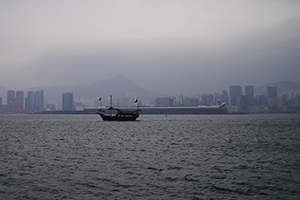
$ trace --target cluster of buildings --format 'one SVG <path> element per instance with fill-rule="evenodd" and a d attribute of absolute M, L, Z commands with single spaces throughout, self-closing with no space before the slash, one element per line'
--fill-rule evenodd
<path fill-rule="evenodd" d="M 24 92 L 22 91 L 16 91 L 11 90 L 7 91 L 7 101 L 6 105 L 3 105 L 2 99 L 0 96 L 0 111 L 5 112 L 25 112 L 23 111 L 30 112 L 40 112 L 44 110 L 44 92 L 43 90 L 32 92 L 34 91 L 28 91 L 27 95 L 24 102 Z"/>
<path fill-rule="evenodd" d="M 151 100 L 140 102 L 140 106 L 170 107 L 175 106 L 206 106 L 219 105 L 225 101 L 229 112 L 259 113 L 282 112 L 300 112 L 300 93 L 299 89 L 285 92 L 278 95 L 277 87 L 267 87 L 267 94 L 254 95 L 254 86 L 250 85 L 244 87 L 244 93 L 240 85 L 229 86 L 229 94 L 227 90 L 223 90 L 221 94 L 216 93 L 214 94 L 206 94 L 190 97 L 185 97 L 182 95 L 155 98 L 155 101 Z M 74 99 L 73 93 L 63 93 L 61 103 L 57 104 L 44 103 L 44 90 L 36 91 L 28 91 L 24 101 L 24 91 L 17 91 L 9 90 L 7 93 L 7 101 L 6 105 L 2 103 L 2 99 L 0 96 L 0 112 L 40 112 L 46 110 L 52 111 L 57 110 L 71 111 L 74 110 L 84 110 L 85 108 L 92 107 L 94 108 L 102 105 L 106 106 L 110 104 L 109 96 L 108 98 L 102 98 L 100 102 L 98 99 L 84 100 Z M 137 94 L 133 93 L 129 93 L 124 97 L 113 97 L 113 106 L 135 106 L 134 102 L 137 98 Z"/>
<path fill-rule="evenodd" d="M 10 90 L 8 91 L 7 92 L 7 101 L 6 105 L 2 103 L 2 99 L 0 96 L 0 111 L 2 112 L 15 113 L 27 112 L 28 113 L 41 112 L 47 109 L 54 110 L 55 110 L 55 107 L 50 105 L 49 109 L 49 104 L 45 104 L 44 99 L 44 90 L 33 91 L 29 91 L 28 90 L 27 95 L 24 100 L 24 92 L 22 91 L 16 91 Z M 63 93 L 62 96 L 62 109 L 65 110 L 75 110 L 73 98 L 73 93 Z"/>
<path fill-rule="evenodd" d="M 246 86 L 244 95 L 242 92 L 242 88 L 239 86 L 230 86 L 230 98 L 229 111 L 234 112 L 260 113 L 264 113 L 287 112 L 300 112 L 300 93 L 299 89 L 295 91 L 287 91 L 279 95 L 277 91 L 277 86 L 271 86 L 267 87 L 267 94 L 254 95 L 254 86 Z"/>
<path fill-rule="evenodd" d="M 208 106 L 217 105 L 223 102 L 226 102 L 229 112 L 257 113 L 288 112 L 300 112 L 300 90 L 292 91 L 288 91 L 283 93 L 279 96 L 277 91 L 277 87 L 273 86 L 267 87 L 267 94 L 255 95 L 254 90 L 254 86 L 251 85 L 245 86 L 244 92 L 242 91 L 242 87 L 238 85 L 229 87 L 229 95 L 227 90 L 223 90 L 221 95 L 217 93 L 213 94 L 204 94 L 197 97 L 183 97 L 182 95 L 166 97 L 156 98 L 155 101 L 155 106 L 158 107 L 185 106 L 197 106 L 201 105 Z"/>

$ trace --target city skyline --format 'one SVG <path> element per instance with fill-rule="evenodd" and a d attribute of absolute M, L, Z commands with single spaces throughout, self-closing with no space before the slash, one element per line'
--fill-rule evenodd
<path fill-rule="evenodd" d="M 220 105 L 226 103 L 229 109 L 229 112 L 246 112 L 255 113 L 278 112 L 296 112 L 300 110 L 300 88 L 296 89 L 290 89 L 282 93 L 278 93 L 277 86 L 267 86 L 267 93 L 260 94 L 254 94 L 254 85 L 248 85 L 243 88 L 238 85 L 231 85 L 228 90 L 224 90 L 220 93 L 208 94 L 202 94 L 201 96 L 195 97 L 183 96 L 182 94 L 173 96 L 156 97 L 154 101 L 145 100 L 138 104 L 142 106 L 168 107 L 179 106 L 201 106 L 199 105 L 209 106 Z M 28 91 L 24 101 L 24 91 L 19 91 L 7 90 L 7 103 L 6 107 L 2 107 L 2 99 L 1 97 L 0 111 L 5 112 L 23 112 L 25 106 L 25 112 L 41 112 L 45 110 L 52 111 L 58 110 L 69 111 L 82 110 L 86 107 L 98 107 L 99 105 L 98 100 L 105 105 L 109 102 L 108 97 L 102 96 L 87 103 L 87 101 L 83 99 L 73 98 L 73 93 L 67 92 L 62 93 L 61 103 L 52 103 L 44 101 L 44 90 L 32 91 Z M 113 98 L 113 106 L 133 106 L 133 101 L 138 98 L 138 94 L 134 93 L 129 93 L 124 97 L 117 96 Z"/>
<path fill-rule="evenodd" d="M 75 90 L 78 86 L 79 88 L 88 87 L 94 85 L 96 86 L 98 84 L 102 85 L 110 84 L 115 81 L 120 79 L 125 82 L 126 86 L 128 81 L 135 90 L 137 85 L 139 88 L 146 89 L 141 87 L 126 76 L 122 74 L 121 74 L 109 79 L 104 79 L 97 82 L 91 83 L 93 84 L 72 85 L 66 85 L 68 84 L 61 85 L 43 86 L 39 86 L 22 90 L 23 91 L 40 90 L 46 88 L 51 88 L 51 90 L 56 90 L 53 88 L 62 88 L 60 93 L 67 92 L 75 92 L 71 90 Z M 254 83 L 244 85 L 240 84 L 233 84 L 231 85 L 236 85 L 240 86 L 244 88 L 249 85 L 253 86 L 255 90 L 260 90 L 255 93 L 258 94 L 267 93 L 267 86 L 273 86 L 278 84 L 293 85 L 292 87 L 299 87 L 295 85 L 300 85 L 300 83 L 291 81 L 280 81 L 278 82 L 270 83 L 263 85 L 258 85 Z M 199 89 L 197 92 L 188 94 L 184 93 L 184 90 L 178 93 L 169 94 L 157 93 L 158 94 L 167 96 L 170 95 L 182 94 L 186 96 L 193 96 L 199 94 L 214 94 L 214 93 L 223 91 L 225 89 L 229 90 L 230 85 L 224 87 L 220 85 L 221 90 L 217 91 L 215 90 L 206 92 Z M 0 97 L 6 97 L 6 93 L 8 90 L 21 91 L 19 90 L 3 87 L 0 86 Z M 265 91 L 263 93 L 260 89 L 264 87 L 265 87 Z M 121 86 L 122 86 L 123 83 L 117 83 Z M 150 91 L 148 92 L 153 92 L 155 93 L 157 91 Z M 290 86 L 285 86 L 288 87 Z M 109 89 L 109 85 L 108 86 Z"/>

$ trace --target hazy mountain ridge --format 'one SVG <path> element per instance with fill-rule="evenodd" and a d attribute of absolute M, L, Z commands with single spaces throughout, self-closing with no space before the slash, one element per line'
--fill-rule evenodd
<path fill-rule="evenodd" d="M 108 80 L 101 80 L 97 82 L 87 86 L 85 88 L 79 89 L 74 91 L 74 96 L 79 98 L 90 99 L 96 97 L 107 97 L 110 95 L 112 95 L 116 97 L 125 97 L 127 93 L 134 93 L 138 95 L 138 96 L 141 100 L 152 99 L 162 95 L 162 94 L 149 91 L 139 86 L 124 75 L 120 75 Z"/>
<path fill-rule="evenodd" d="M 256 94 L 267 94 L 267 87 L 272 86 L 276 86 L 277 88 L 277 93 L 281 93 L 291 91 L 289 90 L 293 90 L 300 89 L 300 84 L 298 83 L 293 82 L 289 81 L 282 81 L 280 82 L 272 83 L 257 87 L 254 88 L 255 95 Z"/>
<path fill-rule="evenodd" d="M 149 91 L 139 86 L 122 74 L 111 79 L 105 80 L 101 80 L 92 84 L 88 85 L 70 85 L 56 86 L 36 87 L 25 90 L 24 96 L 27 96 L 27 91 L 44 90 L 45 102 L 51 102 L 62 99 L 62 93 L 70 92 L 74 94 L 74 98 L 84 99 L 88 100 L 89 99 L 103 97 L 107 97 L 112 94 L 115 97 L 125 97 L 127 93 L 136 93 L 140 99 L 140 100 L 153 99 L 159 96 L 162 96 L 162 94 Z"/>

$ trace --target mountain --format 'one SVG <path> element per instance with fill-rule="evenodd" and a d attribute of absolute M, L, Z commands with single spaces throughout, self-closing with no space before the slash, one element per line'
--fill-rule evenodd
<path fill-rule="evenodd" d="M 53 86 L 39 87 L 31 88 L 25 91 L 24 96 L 27 96 L 27 91 L 44 90 L 45 102 L 52 102 L 56 100 L 58 101 L 62 99 L 62 93 L 70 92 L 74 94 L 74 98 L 82 98 L 87 100 L 89 99 L 103 97 L 107 97 L 112 94 L 115 97 L 125 97 L 127 93 L 136 93 L 140 100 L 153 99 L 164 95 L 152 92 L 140 87 L 124 75 L 120 75 L 108 80 L 101 80 L 92 84 L 88 85 L 73 85 Z"/>
<path fill-rule="evenodd" d="M 276 86 L 277 88 L 277 93 L 281 93 L 286 92 L 292 90 L 300 89 L 300 84 L 298 83 L 293 82 L 289 81 L 284 81 L 280 82 L 268 84 L 254 88 L 255 95 L 256 94 L 267 94 L 267 87 L 272 86 Z"/>
<path fill-rule="evenodd" d="M 102 80 L 88 86 L 82 89 L 74 91 L 74 97 L 76 93 L 76 97 L 81 98 L 90 99 L 94 97 L 98 97 L 100 96 L 105 97 L 111 95 L 115 96 L 116 97 L 125 97 L 127 93 L 136 93 L 141 100 L 152 99 L 153 99 L 163 95 L 161 94 L 152 92 L 142 88 L 129 79 L 125 76 L 124 75 L 120 75 L 108 80 Z"/>

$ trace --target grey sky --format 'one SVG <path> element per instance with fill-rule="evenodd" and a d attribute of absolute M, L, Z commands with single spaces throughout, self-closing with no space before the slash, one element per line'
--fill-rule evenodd
<path fill-rule="evenodd" d="M 268 83 L 288 80 L 300 83 L 300 1 L 292 0 L 238 0 L 223 1 L 219 0 L 204 1 L 194 0 L 177 1 L 173 0 L 162 0 L 96 1 L 14 1 L 2 0 L 0 4 L 0 86 L 4 86 L 10 89 L 24 89 L 35 86 L 91 83 L 123 74 L 141 86 L 149 90 L 166 94 L 187 94 L 207 92 L 219 92 L 232 84 L 244 85 L 249 84 L 257 86 Z"/>

